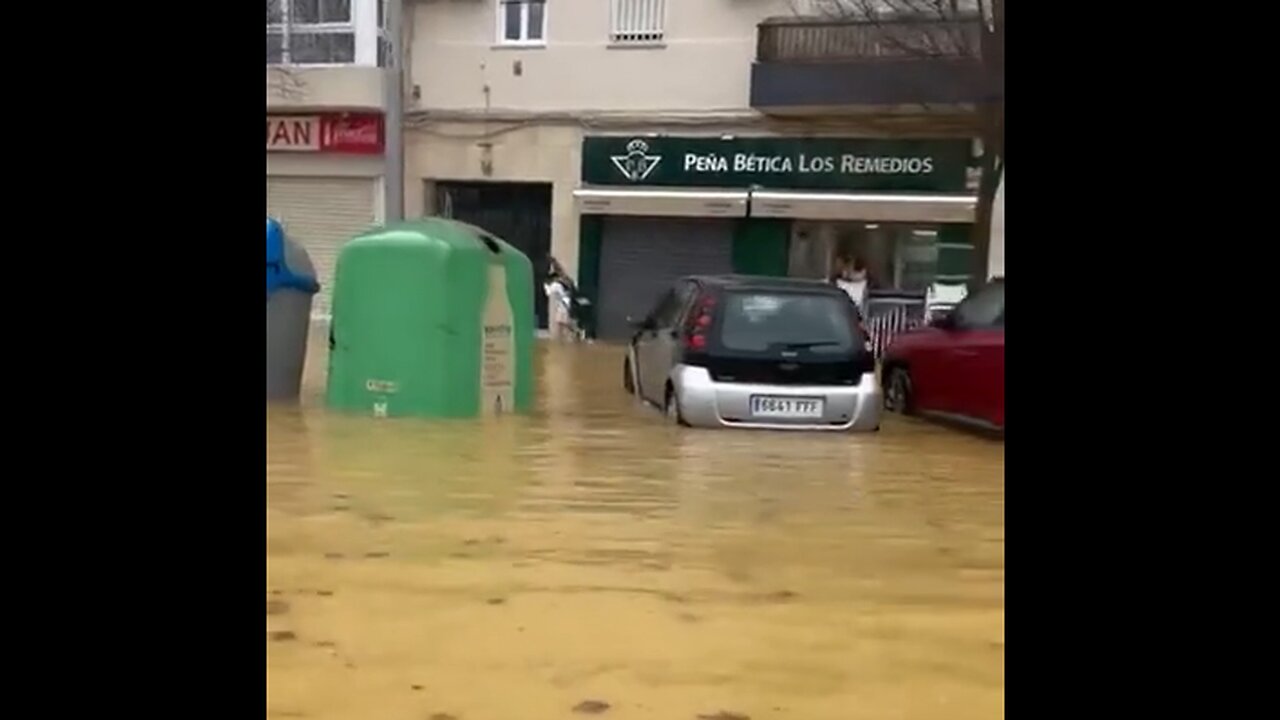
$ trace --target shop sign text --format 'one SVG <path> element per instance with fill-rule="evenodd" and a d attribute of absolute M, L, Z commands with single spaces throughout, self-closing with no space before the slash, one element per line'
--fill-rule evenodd
<path fill-rule="evenodd" d="M 757 186 L 766 188 L 895 191 L 963 191 L 973 143 L 968 139 L 917 139 L 746 137 L 592 136 L 583 140 L 582 183 L 592 185 L 739 187 Z"/>
<path fill-rule="evenodd" d="M 318 152 L 360 154 L 378 154 L 383 151 L 384 143 L 382 118 L 379 114 L 361 113 L 337 113 L 317 115 L 284 115 L 267 117 L 267 152 Z"/>
<path fill-rule="evenodd" d="M 801 173 L 806 174 L 828 174 L 838 172 L 844 174 L 927 174 L 933 172 L 935 160 L 931 157 L 905 157 L 861 156 L 849 153 L 833 156 L 808 156 L 801 152 L 795 156 L 757 155 L 745 153 L 736 153 L 732 155 L 685 153 L 683 163 L 685 172 L 766 174 L 770 173 L 779 174 Z"/>
<path fill-rule="evenodd" d="M 318 116 L 282 116 L 282 117 L 267 117 L 267 151 L 315 152 L 320 150 L 320 124 Z"/>

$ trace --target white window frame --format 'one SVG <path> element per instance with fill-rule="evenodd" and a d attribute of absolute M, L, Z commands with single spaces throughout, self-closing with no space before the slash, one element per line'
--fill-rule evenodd
<path fill-rule="evenodd" d="M 610 24 L 609 45 L 621 47 L 651 47 L 665 45 L 666 0 L 610 0 Z"/>
<path fill-rule="evenodd" d="M 268 63 L 268 66 L 291 67 L 328 67 L 377 66 L 379 31 L 377 20 L 378 4 L 384 0 L 350 0 L 351 17 L 349 22 L 305 23 L 294 23 L 289 19 L 291 0 L 278 0 L 281 7 L 282 23 L 267 23 L 267 34 L 282 36 L 282 57 L 280 63 Z M 302 33 L 322 35 L 353 35 L 354 55 L 352 62 L 301 63 L 293 62 L 290 56 L 290 36 L 295 33 Z"/>
<path fill-rule="evenodd" d="M 532 3 L 527 0 L 495 0 L 495 19 L 496 45 L 511 47 L 544 47 L 547 43 L 549 20 L 548 20 L 550 0 L 543 0 L 542 27 L 541 39 L 528 40 L 529 7 Z M 505 38 L 505 5 L 512 1 L 517 2 L 521 5 L 521 39 L 513 40 Z"/>

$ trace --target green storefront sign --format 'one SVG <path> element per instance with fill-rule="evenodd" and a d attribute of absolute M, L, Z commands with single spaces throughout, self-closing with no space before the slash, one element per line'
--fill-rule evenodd
<path fill-rule="evenodd" d="M 746 137 L 726 139 L 711 137 L 669 137 L 597 136 L 584 139 L 581 182 L 591 185 L 719 187 L 759 187 L 781 189 L 948 192 L 963 192 L 972 148 L 968 139 L 903 140 L 899 139 Z"/>

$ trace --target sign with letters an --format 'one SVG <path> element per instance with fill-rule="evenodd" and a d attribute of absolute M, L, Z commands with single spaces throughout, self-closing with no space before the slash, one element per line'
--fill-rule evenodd
<path fill-rule="evenodd" d="M 360 154 L 381 154 L 384 148 L 383 117 L 375 113 L 327 113 L 302 115 L 268 115 L 267 120 L 266 148 L 268 152 L 308 152 Z"/>

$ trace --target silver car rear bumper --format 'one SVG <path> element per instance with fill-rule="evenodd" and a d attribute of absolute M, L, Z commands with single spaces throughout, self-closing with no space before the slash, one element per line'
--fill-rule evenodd
<path fill-rule="evenodd" d="M 771 385 L 715 382 L 705 368 L 678 364 L 672 371 L 671 378 L 682 417 L 690 426 L 707 428 L 724 427 L 794 430 L 852 431 L 870 431 L 879 429 L 883 405 L 882 391 L 874 373 L 864 373 L 857 386 Z M 824 400 L 823 418 L 818 419 L 791 420 L 753 418 L 750 411 L 751 397 L 757 395 L 776 397 L 820 398 Z"/>

